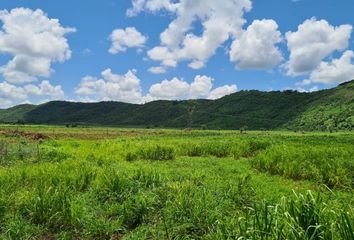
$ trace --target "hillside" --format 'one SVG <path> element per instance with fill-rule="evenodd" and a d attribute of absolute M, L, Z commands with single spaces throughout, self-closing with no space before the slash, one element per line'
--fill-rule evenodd
<path fill-rule="evenodd" d="M 22 122 L 34 124 L 78 124 L 135 127 L 152 127 L 185 128 L 191 125 L 196 128 L 225 129 L 238 129 L 244 127 L 251 129 L 277 129 L 282 128 L 304 130 L 349 130 L 354 129 L 354 81 L 350 81 L 335 88 L 311 93 L 301 93 L 294 91 L 275 91 L 271 92 L 249 91 L 243 91 L 215 100 L 161 101 L 157 101 L 139 105 L 115 102 L 85 103 L 79 103 L 55 101 L 36 106 L 30 105 L 23 105 L 0 111 L 0 121 L 11 123 Z"/>
<path fill-rule="evenodd" d="M 315 94 L 315 100 L 306 106 L 306 111 L 299 114 L 294 120 L 289 122 L 288 126 L 298 129 L 310 130 L 313 129 L 322 131 L 327 130 L 354 130 L 354 79 L 353 81 L 347 82 L 340 85 L 337 88 L 321 91 Z"/>
<path fill-rule="evenodd" d="M 38 106 L 27 104 L 22 104 L 24 105 L 20 105 L 7 109 L 0 109 L 0 122 L 12 123 L 23 122 L 24 120 L 25 115 L 29 112 L 35 109 Z"/>

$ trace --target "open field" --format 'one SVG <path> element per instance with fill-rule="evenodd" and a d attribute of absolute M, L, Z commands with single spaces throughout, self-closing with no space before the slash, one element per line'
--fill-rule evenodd
<path fill-rule="evenodd" d="M 0 239 L 240 239 L 354 239 L 354 133 L 345 132 L 335 133 L 253 132 L 241 133 L 237 131 L 200 131 L 98 128 L 71 128 L 47 126 L 13 126 L 1 125 L 0 130 Z"/>

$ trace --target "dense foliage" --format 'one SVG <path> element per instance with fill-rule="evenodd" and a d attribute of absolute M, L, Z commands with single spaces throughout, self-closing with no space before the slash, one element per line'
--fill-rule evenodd
<path fill-rule="evenodd" d="M 314 133 L 310 134 L 278 132 L 200 131 L 97 128 L 75 128 L 36 126 L 5 126 L 0 126 L 0 239 L 214 239 L 334 239 L 354 239 L 353 156 L 354 135 L 349 133 Z"/>
<path fill-rule="evenodd" d="M 190 127 L 208 129 L 238 129 L 245 128 L 257 130 L 268 129 L 281 129 L 311 131 L 329 131 L 354 130 L 354 80 L 341 85 L 336 88 L 312 93 L 301 93 L 294 91 L 275 92 L 243 91 L 230 95 L 214 101 L 202 100 L 178 101 L 157 101 L 140 105 L 112 102 L 90 103 L 52 102 L 37 106 L 25 105 L 0 111 L 0 122 L 19 123 L 74 125 L 87 125 L 156 128 L 186 128 Z"/>

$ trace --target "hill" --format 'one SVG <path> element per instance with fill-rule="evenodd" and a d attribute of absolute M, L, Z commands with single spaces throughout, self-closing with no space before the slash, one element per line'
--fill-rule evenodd
<path fill-rule="evenodd" d="M 314 100 L 307 105 L 305 111 L 300 113 L 296 118 L 288 123 L 288 126 L 298 129 L 310 130 L 313 129 L 322 131 L 327 130 L 354 130 L 354 79 L 353 81 L 347 82 L 340 85 L 336 88 L 318 92 L 314 94 Z"/>
<path fill-rule="evenodd" d="M 0 109 L 0 122 L 7 123 L 13 123 L 24 122 L 24 118 L 27 113 L 35 109 L 38 106 L 27 104 L 22 104 L 24 105 L 20 105 L 7 109 Z"/>
<path fill-rule="evenodd" d="M 22 105 L 0 111 L 0 122 L 23 122 L 33 124 L 78 124 L 132 127 L 150 127 L 185 128 L 189 126 L 216 129 L 238 129 L 244 127 L 251 129 L 274 129 L 323 130 L 354 130 L 354 80 L 340 85 L 336 88 L 310 93 L 300 93 L 296 91 L 275 91 L 271 92 L 251 91 L 243 91 L 215 100 L 160 101 L 152 102 L 140 105 L 116 102 L 84 103 L 79 103 L 59 101 L 49 102 L 38 106 L 28 105 Z"/>

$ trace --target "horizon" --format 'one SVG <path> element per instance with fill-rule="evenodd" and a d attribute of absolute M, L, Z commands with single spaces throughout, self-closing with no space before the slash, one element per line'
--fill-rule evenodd
<path fill-rule="evenodd" d="M 55 100 L 75 102 L 96 102 L 109 101 L 141 104 L 157 100 L 217 99 L 242 90 L 275 91 L 295 90 L 301 92 L 309 92 L 332 88 L 354 77 L 354 39 L 352 35 L 354 19 L 350 11 L 354 4 L 348 1 L 337 2 L 330 0 L 286 0 L 281 2 L 274 0 L 265 2 L 260 0 L 225 0 L 221 3 L 184 0 L 136 0 L 120 2 L 110 0 L 94 1 L 84 4 L 67 1 L 55 2 L 12 0 L 4 0 L 0 5 L 0 110 L 26 103 L 35 105 Z M 299 12 L 290 17 L 288 11 Z"/>

